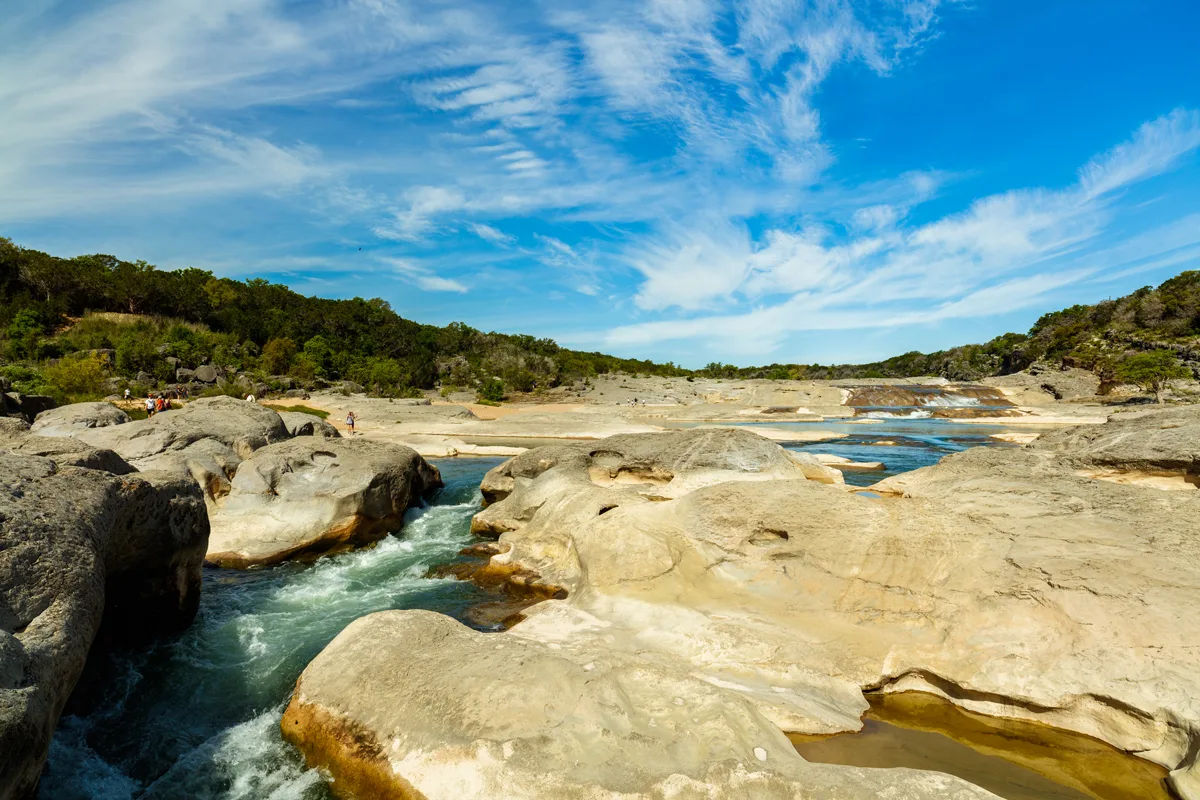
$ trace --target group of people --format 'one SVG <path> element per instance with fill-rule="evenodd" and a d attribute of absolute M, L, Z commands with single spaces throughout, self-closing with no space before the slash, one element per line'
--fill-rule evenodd
<path fill-rule="evenodd" d="M 145 408 L 148 416 L 152 416 L 160 412 L 170 409 L 170 401 L 165 397 L 163 393 L 159 393 L 157 396 L 150 392 L 145 399 Z"/>

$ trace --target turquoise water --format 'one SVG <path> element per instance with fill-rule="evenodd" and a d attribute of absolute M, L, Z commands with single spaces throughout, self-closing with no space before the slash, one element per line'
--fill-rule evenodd
<path fill-rule="evenodd" d="M 492 598 L 468 582 L 424 577 L 431 566 L 452 561 L 460 549 L 473 541 L 468 521 L 479 508 L 478 482 L 499 459 L 435 460 L 446 484 L 424 509 L 411 511 L 401 534 L 367 549 L 323 559 L 311 564 L 286 564 L 258 571 L 205 570 L 202 605 L 194 625 L 183 635 L 138 652 L 116 652 L 94 660 L 56 732 L 38 800 L 326 800 L 331 797 L 318 772 L 306 770 L 294 750 L 283 742 L 277 730 L 282 710 L 301 671 L 332 638 L 354 619 L 380 609 L 425 608 L 461 618 L 468 607 Z"/>
<path fill-rule="evenodd" d="M 827 453 L 862 462 L 882 462 L 885 468 L 881 471 L 859 472 L 847 471 L 843 473 L 846 483 L 855 486 L 869 486 L 889 476 L 935 464 L 947 455 L 978 446 L 1012 446 L 991 438 L 991 434 L 1007 430 L 1001 426 L 962 423 L 952 419 L 918 418 L 884 418 L 866 424 L 852 423 L 795 423 L 771 426 L 829 430 L 849 434 L 845 439 L 809 444 L 783 444 L 786 448 L 804 452 Z"/>
<path fill-rule="evenodd" d="M 331 796 L 319 774 L 306 768 L 277 732 L 282 710 L 302 669 L 348 622 L 374 611 L 399 608 L 433 609 L 465 621 L 468 607 L 494 599 L 469 582 L 425 577 L 429 567 L 453 561 L 461 548 L 475 541 L 469 532 L 469 520 L 479 507 L 478 482 L 501 459 L 449 459 L 436 462 L 446 483 L 426 508 L 410 512 L 402 533 L 371 548 L 303 564 L 292 563 L 258 571 L 205 570 L 202 606 L 194 625 L 182 635 L 139 651 L 119 651 L 93 660 L 56 732 L 38 800 L 328 800 Z M 772 423 L 772 427 L 843 431 L 848 439 L 814 444 L 784 444 L 795 450 L 831 453 L 862 461 L 883 461 L 884 472 L 845 473 L 848 484 L 868 486 L 885 476 L 934 463 L 948 453 L 995 442 L 987 434 L 1003 429 L 937 419 L 885 419 L 869 425 L 838 423 Z"/>
<path fill-rule="evenodd" d="M 884 466 L 883 471 L 843 472 L 846 483 L 855 486 L 869 486 L 889 476 L 935 464 L 947 455 L 977 446 L 1012 446 L 991 438 L 991 434 L 1009 430 L 1003 426 L 964 423 L 956 420 L 924 417 L 901 417 L 873 418 L 869 423 L 843 422 L 828 420 L 820 422 L 792 422 L 738 423 L 739 426 L 752 427 L 759 425 L 776 429 L 803 431 L 829 431 L 847 434 L 847 438 L 815 443 L 779 441 L 784 448 L 801 452 L 832 454 L 860 462 L 881 462 Z"/>

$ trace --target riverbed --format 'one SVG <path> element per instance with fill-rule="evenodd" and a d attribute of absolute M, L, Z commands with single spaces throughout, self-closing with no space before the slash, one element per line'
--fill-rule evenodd
<path fill-rule="evenodd" d="M 319 773 L 305 769 L 297 753 L 283 742 L 277 730 L 283 707 L 301 670 L 351 620 L 384 609 L 419 608 L 443 612 L 468 623 L 466 609 L 494 598 L 468 582 L 425 577 L 431 566 L 454 560 L 461 549 L 475 540 L 469 532 L 470 517 L 480 509 L 479 480 L 500 459 L 449 459 L 436 462 L 446 484 L 424 509 L 410 511 L 401 536 L 387 538 L 374 547 L 305 564 L 292 563 L 255 571 L 205 569 L 201 609 L 189 631 L 141 651 L 117 651 L 93 660 L 56 732 L 38 800 L 327 800 L 332 797 Z"/>
<path fill-rule="evenodd" d="M 115 651 L 93 659 L 55 735 L 38 800 L 333 800 L 321 774 L 306 768 L 297 753 L 280 739 L 279 720 L 297 677 L 313 657 L 354 618 L 385 609 L 416 608 L 442 612 L 475 627 L 484 627 L 468 610 L 497 599 L 467 581 L 428 577 L 431 567 L 455 561 L 461 549 L 477 541 L 468 530 L 481 501 L 477 485 L 499 458 L 435 459 L 446 483 L 424 508 L 409 512 L 403 531 L 370 548 L 306 563 L 290 563 L 256 571 L 205 570 L 202 605 L 194 625 L 184 634 L 140 651 Z M 962 722 L 933 732 L 930 712 L 923 721 L 884 715 L 877 702 L 863 733 L 799 745 L 810 759 L 865 766 L 932 768 L 974 779 L 1010 800 L 1121 796 L 1087 791 L 1092 787 L 1060 776 L 1080 774 L 1076 764 L 1028 775 L 1029 746 L 1015 726 L 1004 725 L 1005 737 L 989 737 L 984 748 L 971 741 Z M 772 423 L 772 427 L 831 430 L 848 434 L 846 438 L 816 443 L 782 443 L 789 448 L 884 463 L 883 471 L 845 474 L 848 483 L 865 487 L 886 476 L 933 464 L 948 454 L 979 445 L 1004 446 L 989 435 L 1004 429 L 925 418 L 889 418 L 870 422 Z M 1105 763 L 1117 770 L 1145 763 L 1108 749 Z M 1144 786 L 1157 789 L 1158 775 L 1150 769 Z M 1079 760 L 1067 748 L 1057 747 L 1060 758 Z M 1037 754 L 1052 761 L 1056 747 Z"/>

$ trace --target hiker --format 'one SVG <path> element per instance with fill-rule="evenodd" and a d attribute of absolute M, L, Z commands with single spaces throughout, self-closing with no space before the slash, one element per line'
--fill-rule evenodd
<path fill-rule="evenodd" d="M 156 410 L 156 404 L 152 394 L 148 394 L 145 403 L 145 407 L 148 417 L 153 416 Z"/>
<path fill-rule="evenodd" d="M 131 391 L 127 386 L 124 390 L 124 399 L 127 403 L 131 398 Z"/>
<path fill-rule="evenodd" d="M 246 396 L 246 400 L 251 403 L 255 403 L 255 397 L 253 394 L 249 394 Z"/>
<path fill-rule="evenodd" d="M 166 403 L 161 393 L 155 400 L 155 408 L 156 412 L 162 412 L 166 408 Z"/>
<path fill-rule="evenodd" d="M 346 420 L 346 424 L 350 435 L 353 436 L 355 432 L 356 417 L 353 411 L 349 411 Z"/>

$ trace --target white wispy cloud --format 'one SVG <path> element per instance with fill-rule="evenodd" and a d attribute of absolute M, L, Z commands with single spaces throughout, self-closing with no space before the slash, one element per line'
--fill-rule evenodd
<path fill-rule="evenodd" d="M 743 225 L 730 224 L 721 229 L 706 221 L 691 229 L 669 228 L 650 244 L 631 247 L 625 257 L 645 278 L 637 299 L 642 308 L 695 310 L 783 295 L 785 299 L 744 312 L 620 326 L 602 338 L 610 346 L 642 345 L 667 339 L 727 340 L 735 336 L 750 350 L 770 349 L 795 331 L 891 327 L 1014 310 L 1040 302 L 1047 293 L 1106 271 L 1150 260 L 1161 265 L 1163 255 L 1182 252 L 1194 257 L 1193 245 L 1200 244 L 1200 228 L 1175 225 L 1136 240 L 1105 244 L 1102 237 L 1112 219 L 1110 201 L 1123 190 L 1178 165 L 1181 158 L 1200 148 L 1200 113 L 1180 109 L 1143 125 L 1130 140 L 1087 162 L 1075 184 L 1058 190 L 1038 189 L 1016 190 L 979 199 L 966 210 L 916 227 L 898 228 L 896 213 L 872 206 L 854 213 L 848 236 L 839 238 L 822 225 L 794 231 L 771 230 L 754 242 Z"/>
<path fill-rule="evenodd" d="M 443 277 L 436 274 L 429 268 L 412 260 L 392 257 L 380 257 L 380 261 L 389 267 L 394 274 L 424 290 L 434 292 L 446 292 L 465 293 L 469 291 L 468 287 L 459 281 Z"/>

